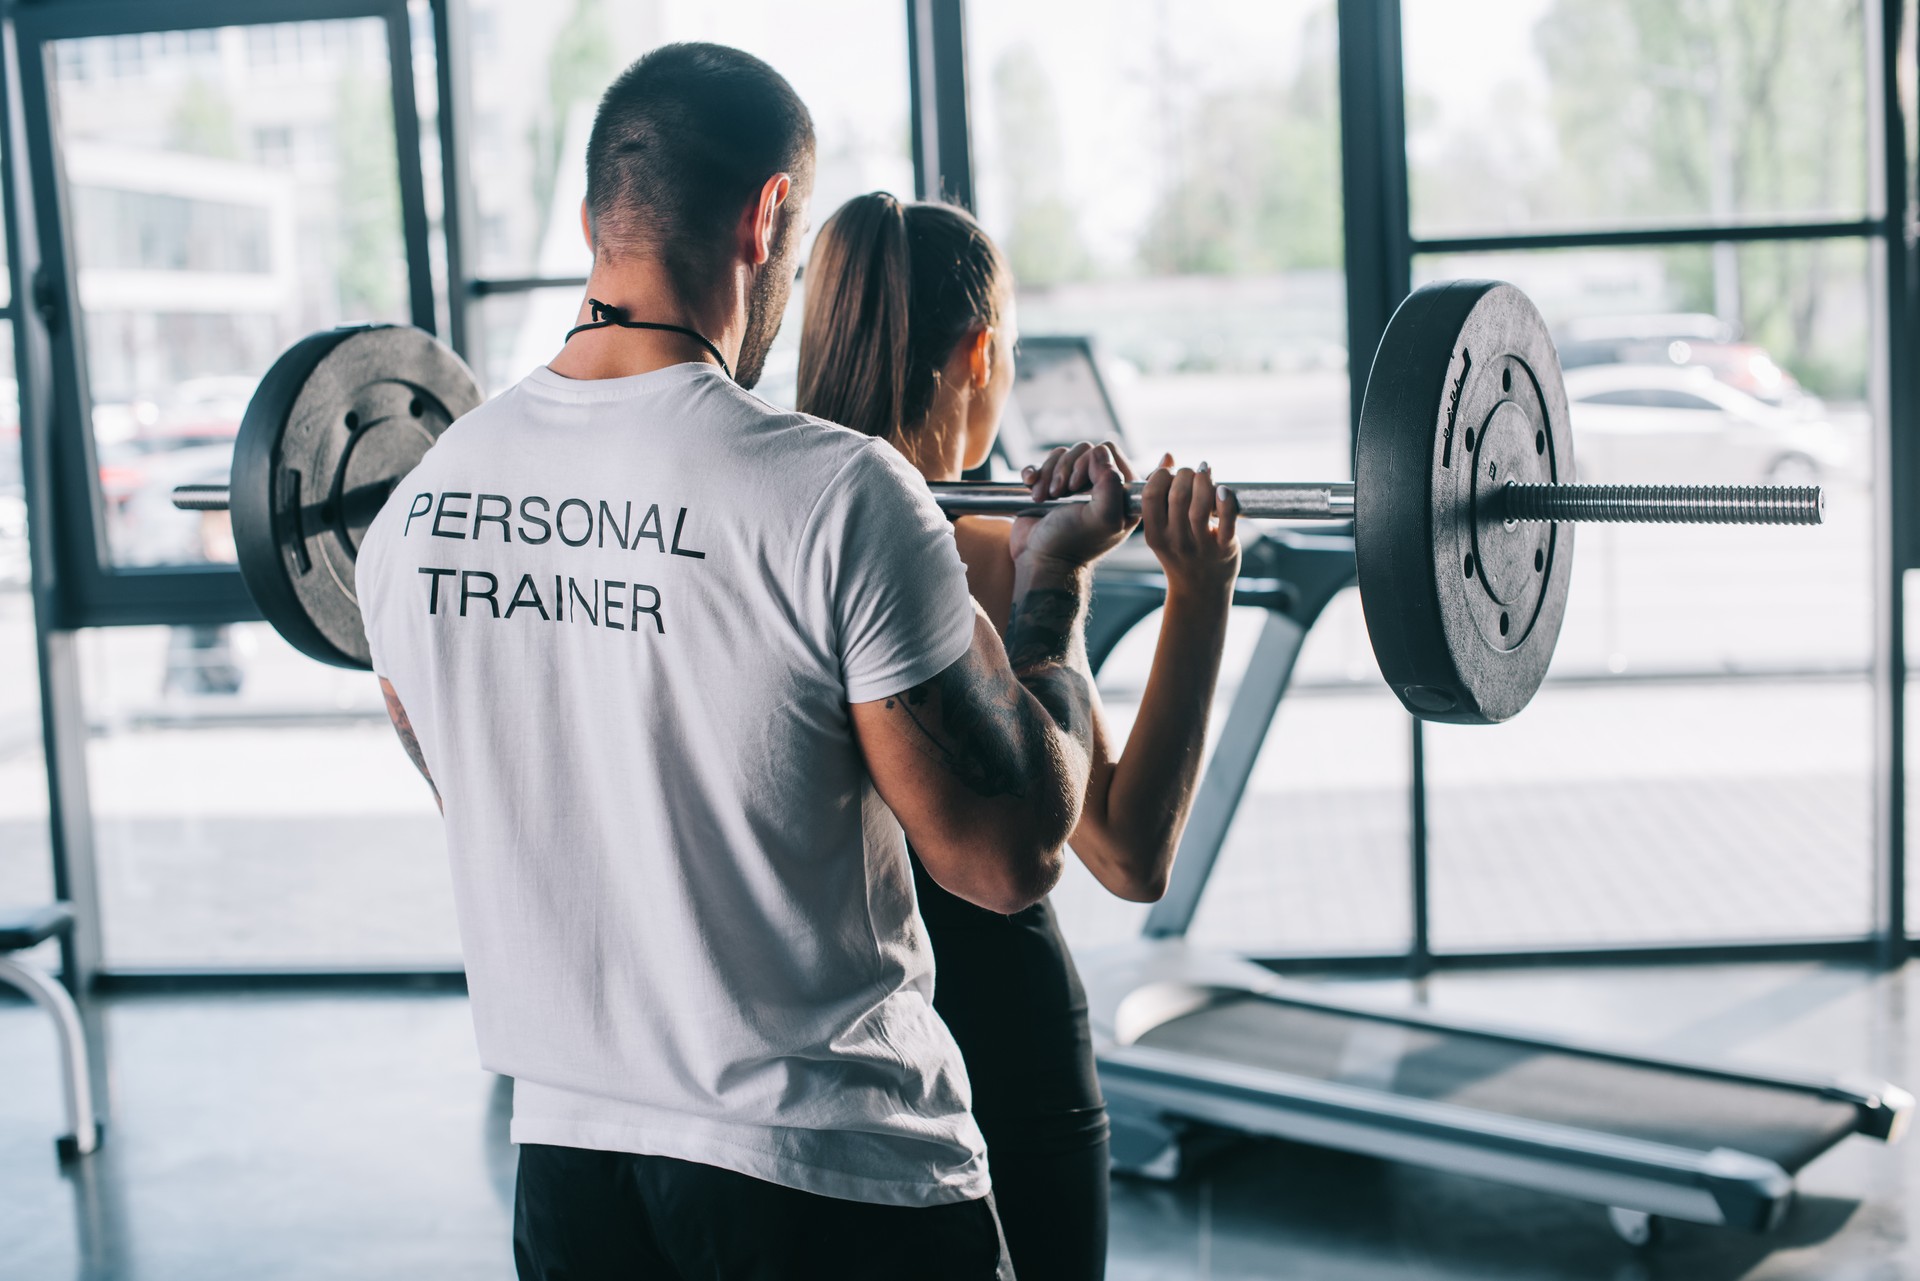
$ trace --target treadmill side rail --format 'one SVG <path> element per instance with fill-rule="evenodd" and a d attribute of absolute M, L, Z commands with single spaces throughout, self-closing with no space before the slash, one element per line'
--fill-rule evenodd
<path fill-rule="evenodd" d="M 1134 1045 L 1103 1050 L 1099 1063 L 1103 1088 L 1119 1100 L 1235 1129 L 1382 1157 L 1696 1222 L 1764 1231 L 1776 1224 L 1792 1198 L 1793 1183 L 1774 1161 L 1724 1148 L 1702 1151 L 1493 1113 Z"/>
<path fill-rule="evenodd" d="M 1141 1038 L 1151 1027 L 1235 996 L 1254 996 L 1277 1004 L 1360 1019 L 1502 1042 L 1534 1050 L 1558 1052 L 1612 1063 L 1808 1094 L 1854 1105 L 1858 1115 L 1857 1133 L 1892 1143 L 1902 1138 L 1914 1105 L 1913 1095 L 1898 1086 L 1866 1078 L 1779 1073 L 1624 1049 L 1553 1034 L 1527 1031 L 1501 1024 L 1343 997 L 1283 978 L 1248 962 L 1215 956 L 1177 940 L 1154 939 L 1095 950 L 1080 963 L 1098 1033 L 1125 1045 Z M 1116 980 L 1124 995 L 1111 997 Z"/>

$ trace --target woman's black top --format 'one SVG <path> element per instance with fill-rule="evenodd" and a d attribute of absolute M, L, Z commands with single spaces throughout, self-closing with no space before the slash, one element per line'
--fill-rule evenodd
<path fill-rule="evenodd" d="M 1096 1075 L 1084 990 L 1051 906 L 1046 900 L 1010 916 L 991 912 L 964 901 L 936 885 L 915 856 L 913 866 L 920 911 L 927 926 L 936 966 L 934 1004 L 960 1046 L 971 1082 L 975 1114 L 987 1139 L 991 1159 L 1000 1159 L 1016 1151 L 1055 1152 L 1086 1147 L 1107 1138 L 1107 1119 Z"/>

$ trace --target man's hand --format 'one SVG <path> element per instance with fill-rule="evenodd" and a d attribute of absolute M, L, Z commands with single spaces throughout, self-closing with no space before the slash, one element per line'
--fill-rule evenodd
<path fill-rule="evenodd" d="M 1138 521 L 1130 515 L 1126 485 L 1132 478 L 1130 469 L 1114 445 L 1081 443 L 1068 448 L 1055 448 L 1039 466 L 1026 468 L 1021 479 L 1030 486 L 1036 502 L 1082 493 L 1092 493 L 1090 502 L 1064 506 L 1043 516 L 1022 516 L 1015 521 L 1008 548 L 1017 565 L 1024 560 L 1047 561 L 1066 571 L 1090 564 L 1122 543 Z"/>

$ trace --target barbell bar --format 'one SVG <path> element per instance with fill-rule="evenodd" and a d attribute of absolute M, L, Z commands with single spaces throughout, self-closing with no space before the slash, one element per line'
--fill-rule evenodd
<path fill-rule="evenodd" d="M 1522 485 L 1510 482 L 1501 493 L 1506 521 L 1816 525 L 1823 522 L 1824 496 L 1819 486 L 1719 486 L 1562 484 Z M 1234 491 L 1243 518 L 1282 521 L 1352 520 L 1355 488 L 1351 482 L 1222 482 Z M 1036 502 L 1025 484 L 1001 482 L 934 482 L 929 485 L 937 504 L 949 515 L 1013 516 L 1046 514 L 1049 510 L 1091 501 L 1085 493 Z M 210 483 L 178 485 L 171 493 L 174 507 L 191 511 L 223 511 L 229 508 L 230 486 Z M 1131 515 L 1140 515 L 1144 481 L 1127 485 Z"/>
<path fill-rule="evenodd" d="M 1796 525 L 1822 524 L 1825 498 L 1819 486 L 1690 486 L 1680 485 L 1522 484 L 1510 482 L 1497 493 L 1503 520 L 1537 522 L 1681 523 Z M 1233 490 L 1244 518 L 1289 521 L 1350 520 L 1355 508 L 1355 485 L 1350 482 L 1308 483 L 1220 482 Z M 1036 502 L 1025 484 L 994 482 L 940 482 L 929 485 L 938 504 L 949 515 L 1041 515 L 1053 507 L 1088 502 L 1085 494 Z M 1144 481 L 1128 485 L 1130 512 L 1139 515 Z"/>
<path fill-rule="evenodd" d="M 1381 672 L 1409 712 L 1427 719 L 1473 724 L 1502 722 L 1525 706 L 1544 678 L 1565 612 L 1575 526 L 1587 522 L 1818 525 L 1825 512 L 1819 487 L 1574 484 L 1573 443 L 1558 359 L 1545 323 L 1524 293 L 1499 281 L 1450 281 L 1421 287 L 1398 307 L 1374 356 L 1356 435 L 1353 482 L 1232 482 L 1243 515 L 1255 520 L 1352 521 L 1361 601 Z M 365 667 L 370 663 L 353 579 L 359 541 L 382 504 L 450 422 L 480 403 L 477 382 L 456 355 L 425 332 L 405 326 L 360 326 L 315 334 L 292 347 L 271 367 L 242 419 L 229 485 L 184 485 L 174 491 L 174 505 L 190 511 L 230 510 L 241 572 L 264 617 L 298 649 L 335 665 Z M 961 482 L 930 487 L 948 514 L 1021 515 L 1089 499 L 1083 494 L 1036 504 L 1026 485 Z M 1143 484 L 1134 483 L 1129 499 L 1137 512 Z"/>

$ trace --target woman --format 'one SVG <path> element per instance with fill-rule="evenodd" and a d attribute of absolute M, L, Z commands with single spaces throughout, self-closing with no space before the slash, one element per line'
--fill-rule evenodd
<path fill-rule="evenodd" d="M 822 227 L 808 266 L 797 392 L 800 410 L 889 440 L 931 481 L 953 480 L 987 460 L 1013 379 L 1013 282 L 999 251 L 970 215 L 944 204 L 903 204 L 882 193 L 850 200 Z M 1078 1281 L 1103 1275 L 1107 1232 L 1108 1123 L 1096 1080 L 1084 993 L 1048 902 L 1007 917 L 975 907 L 937 886 L 915 860 L 916 886 L 936 961 L 935 1003 L 963 1052 L 988 1149 L 997 1206 L 1017 1275 L 1048 1281 Z M 1153 667 L 1132 732 L 1118 755 L 1095 696 L 1092 774 L 1072 848 L 1102 885 L 1122 898 L 1148 902 L 1161 896 L 1196 783 L 1239 555 L 1236 501 L 1202 469 L 1172 473 L 1169 456 L 1146 482 L 1142 517 L 1145 537 L 1168 576 L 1167 603 Z M 962 517 L 954 525 L 972 593 L 1004 634 L 1010 609 L 1015 521 Z M 1040 498 L 1083 489 L 1091 446 L 1077 445 L 1022 473 Z"/>

